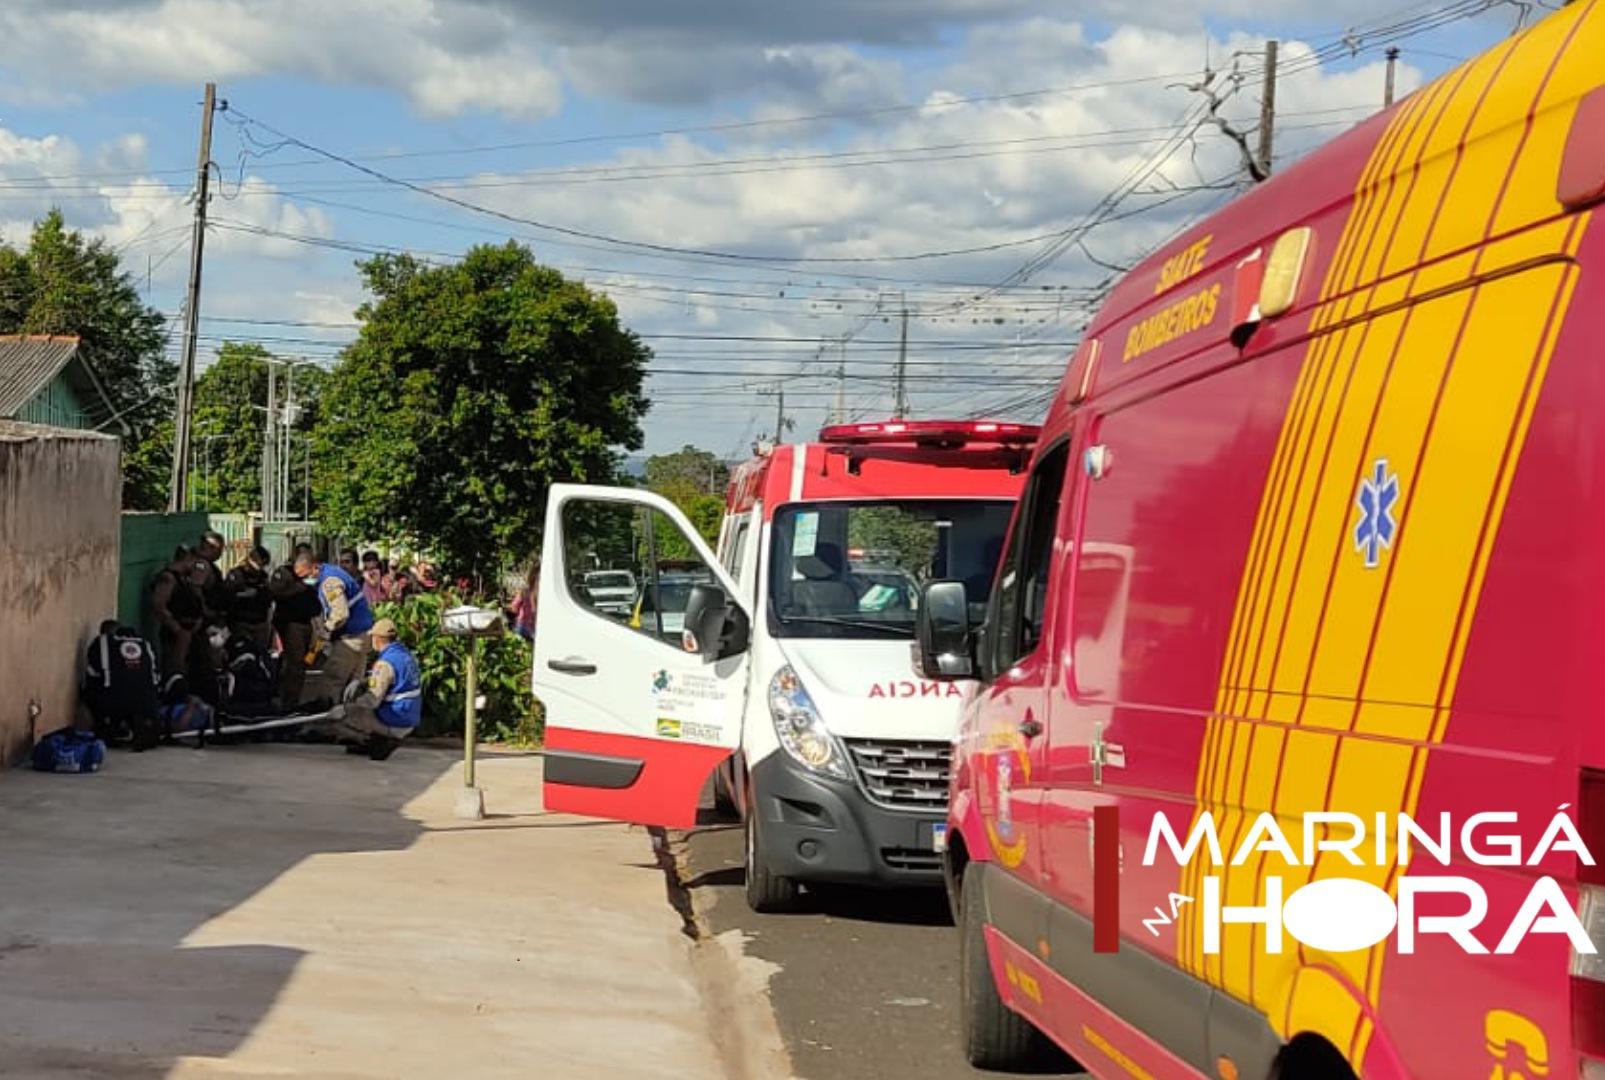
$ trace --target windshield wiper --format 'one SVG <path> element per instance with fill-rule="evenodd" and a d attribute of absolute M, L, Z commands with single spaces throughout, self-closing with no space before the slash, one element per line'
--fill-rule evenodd
<path fill-rule="evenodd" d="M 848 618 L 843 616 L 813 615 L 780 615 L 781 623 L 802 623 L 837 626 L 895 634 L 899 637 L 905 637 L 912 633 L 913 627 L 912 623 L 886 623 Z"/>

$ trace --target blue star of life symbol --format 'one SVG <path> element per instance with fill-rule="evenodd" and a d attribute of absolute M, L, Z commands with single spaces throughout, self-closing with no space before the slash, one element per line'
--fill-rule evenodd
<path fill-rule="evenodd" d="M 1382 550 L 1391 548 L 1399 526 L 1393 509 L 1399 498 L 1400 483 L 1397 473 L 1390 472 L 1386 457 L 1377 460 L 1372 474 L 1361 479 L 1356 501 L 1361 516 L 1354 529 L 1355 549 L 1364 554 L 1366 568 L 1376 568 L 1379 564 Z"/>

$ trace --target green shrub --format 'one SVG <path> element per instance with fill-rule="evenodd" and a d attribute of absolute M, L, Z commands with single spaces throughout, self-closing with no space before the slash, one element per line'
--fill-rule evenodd
<path fill-rule="evenodd" d="M 447 635 L 441 625 L 441 611 L 464 601 L 439 592 L 414 595 L 401 603 L 380 604 L 377 615 L 395 620 L 401 640 L 418 658 L 423 686 L 423 715 L 419 735 L 461 735 L 465 712 L 467 639 Z M 544 710 L 531 693 L 531 645 L 512 633 L 480 641 L 479 691 L 487 701 L 477 718 L 479 739 L 527 746 L 539 744 L 544 728 Z"/>

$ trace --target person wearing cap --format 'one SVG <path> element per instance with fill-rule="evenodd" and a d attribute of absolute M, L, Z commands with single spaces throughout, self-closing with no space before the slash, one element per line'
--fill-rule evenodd
<path fill-rule="evenodd" d="M 347 742 L 349 753 L 367 753 L 372 760 L 385 760 L 407 736 L 416 729 L 422 714 L 422 694 L 421 673 L 416 658 L 398 639 L 396 624 L 390 619 L 383 618 L 374 623 L 371 632 L 373 644 L 378 656 L 369 672 L 365 689 L 343 706 L 343 715 L 334 721 L 334 733 L 340 741 Z"/>

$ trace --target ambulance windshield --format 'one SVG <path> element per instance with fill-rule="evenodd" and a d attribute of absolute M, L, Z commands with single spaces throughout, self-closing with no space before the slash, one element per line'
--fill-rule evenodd
<path fill-rule="evenodd" d="M 787 505 L 778 510 L 773 521 L 769 583 L 772 633 L 779 637 L 911 638 L 922 585 L 933 579 L 955 579 L 965 582 L 974 623 L 981 620 L 1012 507 L 1010 501 L 909 499 L 900 501 L 832 502 Z"/>

